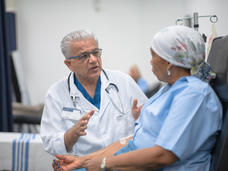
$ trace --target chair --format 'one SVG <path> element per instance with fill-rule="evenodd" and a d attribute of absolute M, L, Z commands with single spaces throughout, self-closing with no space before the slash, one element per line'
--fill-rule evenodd
<path fill-rule="evenodd" d="M 13 103 L 12 106 L 14 126 L 14 132 L 18 132 L 35 133 L 39 133 L 39 129 L 37 128 L 40 124 L 44 105 L 43 103 L 35 105 L 25 105 L 21 103 Z M 27 129 L 23 129 L 26 128 L 27 126 Z"/>
<path fill-rule="evenodd" d="M 223 108 L 223 122 L 221 131 L 219 135 L 218 136 L 214 149 L 212 152 L 212 156 L 211 165 L 210 171 L 227 171 L 228 169 L 228 36 L 223 36 L 225 37 L 219 37 L 215 39 L 214 40 L 211 47 L 211 50 L 208 57 L 208 64 L 209 62 L 216 75 L 216 79 L 212 81 L 211 85 L 217 94 L 222 104 Z"/>

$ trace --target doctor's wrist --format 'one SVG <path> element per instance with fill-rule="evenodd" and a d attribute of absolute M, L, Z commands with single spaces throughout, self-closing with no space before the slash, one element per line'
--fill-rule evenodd
<path fill-rule="evenodd" d="M 71 130 L 67 130 L 69 131 L 65 132 L 64 137 L 64 141 L 67 152 L 70 152 L 72 149 L 74 145 L 77 141 L 79 137 L 80 136 L 78 136 L 74 134 L 73 134 Z"/>

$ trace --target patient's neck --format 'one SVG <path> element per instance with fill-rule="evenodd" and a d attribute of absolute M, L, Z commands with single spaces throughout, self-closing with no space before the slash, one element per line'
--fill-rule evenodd
<path fill-rule="evenodd" d="M 167 82 L 171 85 L 172 85 L 178 80 L 182 77 L 186 76 L 190 76 L 191 74 L 190 75 L 190 70 L 188 69 L 183 68 L 179 67 L 175 66 L 177 67 L 173 67 L 171 71 L 170 70 L 171 74 L 172 75 L 168 76 L 168 80 Z"/>

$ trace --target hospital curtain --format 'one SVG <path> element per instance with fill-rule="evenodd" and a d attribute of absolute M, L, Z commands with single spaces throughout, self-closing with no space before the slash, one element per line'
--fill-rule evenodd
<path fill-rule="evenodd" d="M 6 21 L 5 4 L 5 0 L 0 0 L 0 132 L 11 132 L 13 129 L 12 107 L 11 96 L 11 84 L 10 65 L 10 59 L 8 53 L 8 49 L 6 33 Z"/>

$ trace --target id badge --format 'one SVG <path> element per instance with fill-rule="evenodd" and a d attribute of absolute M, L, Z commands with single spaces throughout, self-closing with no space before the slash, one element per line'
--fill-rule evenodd
<path fill-rule="evenodd" d="M 80 120 L 80 119 L 82 116 L 82 114 L 80 110 L 71 109 L 65 108 L 63 108 L 62 115 L 63 120 L 64 119 L 75 120 L 76 121 Z"/>

